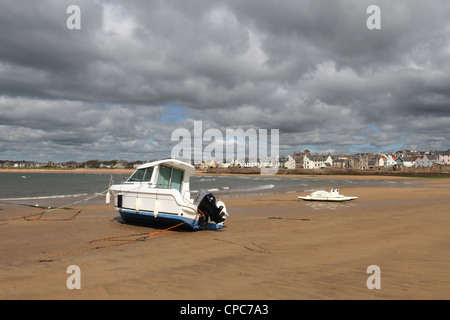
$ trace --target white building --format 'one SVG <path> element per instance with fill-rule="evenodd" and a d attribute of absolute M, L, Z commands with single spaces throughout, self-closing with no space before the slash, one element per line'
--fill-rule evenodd
<path fill-rule="evenodd" d="M 303 168 L 306 169 L 320 169 L 330 167 L 332 167 L 333 163 L 333 161 L 330 155 L 327 156 L 319 155 L 314 156 L 310 155 L 305 155 L 303 159 Z"/>
<path fill-rule="evenodd" d="M 295 169 L 296 167 L 296 163 L 294 159 L 291 155 L 288 155 L 288 157 L 284 157 L 279 159 L 280 166 L 281 168 L 290 169 Z"/>
<path fill-rule="evenodd" d="M 397 160 L 396 156 L 395 159 L 391 156 L 393 155 L 388 155 L 385 161 L 384 167 L 387 168 L 393 168 L 395 166 L 396 162 L 396 158 Z"/>
<path fill-rule="evenodd" d="M 405 168 L 409 168 L 414 166 L 414 157 L 410 156 L 407 156 L 402 158 L 403 160 L 403 164 Z"/>

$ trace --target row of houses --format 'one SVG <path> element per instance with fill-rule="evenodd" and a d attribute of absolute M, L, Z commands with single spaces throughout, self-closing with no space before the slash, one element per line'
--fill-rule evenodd
<path fill-rule="evenodd" d="M 9 168 L 38 168 L 48 166 L 52 166 L 55 164 L 53 163 L 44 163 L 32 161 L 22 161 L 4 160 L 0 160 L 0 167 Z"/>
<path fill-rule="evenodd" d="M 450 150 L 444 151 L 427 152 L 420 154 L 410 152 L 390 154 L 364 154 L 344 155 L 332 156 L 331 154 L 325 155 L 311 155 L 310 152 L 304 152 L 300 162 L 297 155 L 296 168 L 311 169 L 333 168 L 334 169 L 355 169 L 359 170 L 372 169 L 391 169 L 427 167 L 431 167 L 434 165 L 450 165 Z"/>
<path fill-rule="evenodd" d="M 109 161 L 89 160 L 85 162 L 80 163 L 73 161 L 59 163 L 53 162 L 45 162 L 28 161 L 0 160 L 0 168 L 17 168 L 21 169 L 28 168 L 109 168 L 114 169 L 135 168 L 145 162 L 141 161 L 129 162 L 122 160 L 119 161 L 115 160 Z"/>
<path fill-rule="evenodd" d="M 372 154 L 368 153 L 348 155 L 314 155 L 308 150 L 272 160 L 270 159 L 245 159 L 245 161 L 239 161 L 236 159 L 230 162 L 219 162 L 215 160 L 204 161 L 200 163 L 195 163 L 194 166 L 200 169 L 217 168 L 268 168 L 277 166 L 281 168 L 290 169 L 322 169 L 326 168 L 335 169 L 353 169 L 357 170 L 380 169 L 399 169 L 425 167 L 431 167 L 434 165 L 450 165 L 450 149 L 447 151 L 421 152 L 398 152 L 391 154 Z"/>
<path fill-rule="evenodd" d="M 255 159 L 247 159 L 244 161 L 240 161 L 237 159 L 235 159 L 230 162 L 220 162 L 215 160 L 211 160 L 199 162 L 194 162 L 193 164 L 197 169 L 204 170 L 211 168 L 218 168 L 222 169 L 231 168 L 271 168 L 276 167 L 279 162 L 279 158 L 273 159 L 268 158 L 263 160 Z M 295 169 L 295 163 L 294 166 Z"/>
<path fill-rule="evenodd" d="M 379 154 L 363 153 L 348 155 L 314 155 L 308 150 L 283 157 L 260 159 L 246 159 L 240 162 L 236 159 L 231 162 L 212 160 L 193 163 L 195 167 L 200 169 L 217 168 L 271 168 L 276 167 L 288 169 L 321 169 L 325 168 L 336 169 L 352 169 L 356 170 L 379 169 L 403 169 L 446 165 L 450 165 L 450 148 L 446 151 L 437 151 L 437 150 L 425 152 L 411 151 L 398 151 L 391 154 L 383 153 Z M 51 167 L 74 168 L 78 167 L 95 168 L 135 168 L 144 162 L 141 161 L 129 162 L 121 160 L 108 161 L 90 160 L 83 163 L 79 163 L 72 161 L 65 163 L 53 163 L 55 162 L 42 163 L 30 161 L 22 161 L 0 160 L 0 167 L 28 168 Z"/>

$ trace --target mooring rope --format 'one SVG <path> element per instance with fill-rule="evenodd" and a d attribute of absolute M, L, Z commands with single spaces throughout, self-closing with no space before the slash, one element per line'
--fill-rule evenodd
<path fill-rule="evenodd" d="M 108 190 L 106 190 L 100 193 L 95 193 L 94 195 L 84 199 L 74 202 L 55 208 L 51 208 L 47 210 L 43 211 L 39 213 L 21 216 L 19 217 L 2 220 L 0 220 L 0 224 L 12 221 L 20 220 L 33 221 L 70 221 L 75 219 L 79 215 L 90 200 L 100 197 L 104 197 Z M 44 215 L 55 211 L 65 209 L 68 207 L 73 206 L 78 204 L 83 203 L 82 207 L 73 215 L 67 218 L 49 219 L 41 219 Z M 32 218 L 37 216 L 39 218 Z"/>
<path fill-rule="evenodd" d="M 143 236 L 135 239 L 127 240 L 116 243 L 100 246 L 81 249 L 50 255 L 43 258 L 40 262 L 51 262 L 50 258 L 72 254 L 79 253 L 101 249 L 114 247 L 132 243 L 139 241 L 144 241 L 153 236 L 160 234 L 171 232 L 172 229 L 179 227 L 185 224 L 199 219 L 205 215 L 201 210 L 197 209 L 200 214 L 194 218 L 188 220 L 167 228 L 166 229 L 148 234 L 147 233 L 124 235 L 118 236 L 114 236 L 93 240 L 87 243 L 90 245 L 95 242 L 105 241 L 109 241 L 113 239 L 124 238 L 136 236 Z"/>
<path fill-rule="evenodd" d="M 110 190 L 108 189 L 100 193 L 96 193 L 92 196 L 63 206 L 46 210 L 42 212 L 4 220 L 0 220 L 0 224 L 12 221 L 20 220 L 33 221 L 72 221 L 81 213 L 89 201 L 96 198 L 105 196 L 105 194 Z M 126 240 L 111 244 L 69 251 L 51 255 L 45 257 L 39 262 L 48 262 L 53 261 L 48 259 L 60 256 L 90 251 L 107 248 L 114 247 L 146 240 L 156 235 L 171 232 L 171 230 L 206 216 L 201 210 L 197 208 L 199 215 L 191 219 L 172 226 L 160 231 L 149 233 L 131 234 L 107 237 L 94 240 L 88 242 L 89 246 L 96 242 L 107 241 L 111 241 L 114 239 L 137 237 L 139 237 L 134 239 Z M 83 203 L 80 209 L 73 215 L 67 218 L 49 219 L 43 219 L 42 217 L 46 214 L 72 206 L 76 205 L 82 203 Z M 192 204 L 192 202 L 183 196 L 183 198 Z M 37 216 L 39 218 L 32 218 Z"/>

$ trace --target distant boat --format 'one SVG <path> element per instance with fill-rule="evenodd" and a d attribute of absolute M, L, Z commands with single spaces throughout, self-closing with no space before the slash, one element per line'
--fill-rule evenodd
<path fill-rule="evenodd" d="M 307 196 L 299 196 L 297 200 L 316 201 L 330 201 L 337 202 L 348 201 L 353 200 L 358 198 L 359 197 L 355 197 L 345 196 L 340 194 L 338 189 L 331 189 L 331 191 L 329 192 L 322 190 L 316 191 Z"/>
<path fill-rule="evenodd" d="M 111 185 L 106 196 L 106 201 L 109 205 L 112 196 L 117 211 L 125 222 L 170 225 L 181 224 L 194 230 L 215 229 L 223 228 L 223 224 L 228 215 L 224 202 L 216 200 L 215 196 L 206 190 L 200 190 L 193 201 L 191 198 L 190 189 L 190 177 L 195 173 L 195 168 L 191 165 L 175 159 L 168 159 L 148 163 L 141 166 L 122 184 Z"/>

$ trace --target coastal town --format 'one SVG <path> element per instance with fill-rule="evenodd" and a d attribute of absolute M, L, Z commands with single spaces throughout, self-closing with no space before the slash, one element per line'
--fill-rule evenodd
<path fill-rule="evenodd" d="M 228 172 L 235 173 L 239 172 L 254 173 L 255 169 L 266 168 L 280 168 L 282 173 L 331 173 L 410 172 L 450 173 L 450 148 L 445 151 L 433 150 L 426 151 L 412 150 L 403 150 L 394 152 L 378 153 L 357 153 L 349 155 L 343 154 L 323 154 L 313 153 L 309 150 L 295 152 L 291 155 L 276 157 L 276 159 L 235 159 L 229 163 L 225 160 L 209 159 L 198 162 L 190 161 L 196 169 L 209 172 Z M 0 169 L 37 169 L 41 168 L 54 169 L 75 169 L 79 168 L 90 169 L 133 169 L 149 161 L 103 160 L 89 160 L 85 162 L 72 161 L 59 163 L 55 162 L 0 160 Z"/>

